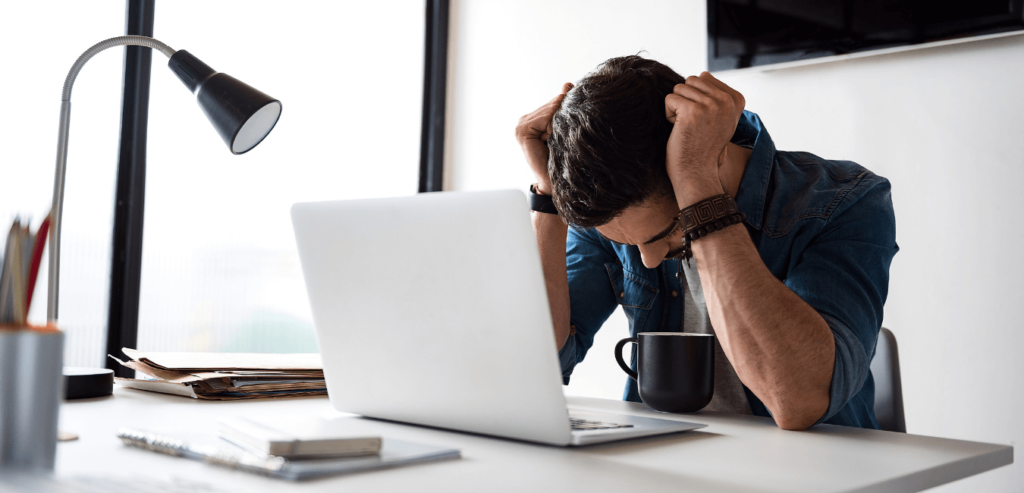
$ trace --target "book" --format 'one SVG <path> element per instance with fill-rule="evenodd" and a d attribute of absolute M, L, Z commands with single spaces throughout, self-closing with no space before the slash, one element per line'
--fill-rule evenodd
<path fill-rule="evenodd" d="M 134 428 L 121 428 L 117 435 L 125 445 L 167 454 L 280 479 L 296 481 L 350 473 L 395 467 L 426 462 L 460 458 L 461 454 L 458 449 L 422 444 L 387 438 L 382 438 L 382 447 L 378 455 L 342 458 L 292 459 L 275 456 L 260 456 L 216 436 L 198 433 L 153 432 Z"/>
<path fill-rule="evenodd" d="M 343 420 L 333 420 L 274 416 L 270 417 L 239 417 L 221 418 L 218 432 L 221 437 L 253 452 L 265 456 L 278 456 L 288 458 L 305 458 L 359 456 L 378 454 L 381 448 L 381 438 L 373 436 L 360 436 L 345 428 Z"/>

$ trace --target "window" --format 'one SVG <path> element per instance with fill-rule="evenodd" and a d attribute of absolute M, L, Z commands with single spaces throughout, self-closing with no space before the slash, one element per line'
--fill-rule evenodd
<path fill-rule="evenodd" d="M 177 49 L 187 49 L 215 69 L 232 75 L 283 101 L 283 114 L 276 128 L 255 150 L 240 156 L 231 155 L 178 80 L 155 65 L 152 79 L 146 211 L 138 339 L 140 348 L 156 350 L 255 352 L 315 352 L 317 347 L 288 211 L 294 202 L 415 194 L 418 184 L 424 13 L 422 0 L 394 2 L 238 2 L 174 2 L 157 5 L 155 35 Z"/>
<path fill-rule="evenodd" d="M 192 97 L 166 67 L 166 58 L 154 52 L 151 84 L 143 258 L 138 340 L 140 348 L 154 350 L 277 352 L 317 351 L 289 215 L 293 202 L 415 194 L 418 180 L 422 86 L 424 6 L 422 0 L 381 3 L 228 1 L 210 3 L 193 0 L 156 4 L 155 37 L 177 49 L 186 49 L 218 71 L 225 72 L 283 101 L 282 118 L 267 140 L 247 154 L 233 157 L 202 114 Z M 106 326 L 110 245 L 123 56 L 123 49 L 111 49 L 97 56 L 83 70 L 74 89 L 62 249 L 61 322 L 67 333 L 66 365 L 101 365 Z M 0 36 L 12 46 L 42 28 L 62 34 L 39 50 L 32 46 L 20 51 L 15 66 L 33 67 L 33 77 L 4 81 L 4 92 L 21 94 L 9 109 L 19 117 L 3 122 L 9 148 L 3 167 L 0 218 L 31 213 L 40 218 L 49 208 L 61 84 L 74 59 L 94 42 L 124 33 L 124 4 L 88 5 L 68 2 L 8 6 Z M 36 302 L 32 320 L 45 320 L 45 302 Z M 45 287 L 35 293 L 45 298 Z"/>
<path fill-rule="evenodd" d="M 95 42 L 124 32 L 124 3 L 59 1 L 54 2 L 17 2 L 5 4 L 0 20 L 0 41 L 13 48 L 6 53 L 9 75 L 0 82 L 0 90 L 9 96 L 5 102 L 5 118 L 0 119 L 0 136 L 3 152 L 0 162 L 0 217 L 6 225 L 16 215 L 31 219 L 35 229 L 51 206 L 61 93 L 65 77 L 77 57 Z M 101 366 L 106 323 L 109 283 L 112 217 L 119 126 L 123 51 L 113 49 L 96 56 L 82 71 L 74 88 L 62 241 L 61 326 L 67 331 L 65 364 Z M 29 318 L 31 323 L 45 323 L 47 267 L 43 261 Z"/>

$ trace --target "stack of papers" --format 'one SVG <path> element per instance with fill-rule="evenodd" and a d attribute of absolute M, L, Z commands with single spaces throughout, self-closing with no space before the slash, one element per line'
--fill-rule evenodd
<path fill-rule="evenodd" d="M 149 376 L 151 379 L 116 378 L 117 383 L 124 387 L 183 396 L 206 400 L 229 400 L 327 395 L 320 356 L 316 353 L 282 354 L 242 353 L 154 352 L 123 348 L 123 352 L 131 359 L 126 362 L 110 356 L 124 366 Z"/>

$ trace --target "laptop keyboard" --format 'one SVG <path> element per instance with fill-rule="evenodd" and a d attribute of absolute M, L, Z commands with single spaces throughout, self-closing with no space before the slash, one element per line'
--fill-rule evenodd
<path fill-rule="evenodd" d="M 609 423 L 570 417 L 569 419 L 572 430 L 600 430 L 607 429 L 630 428 L 634 425 L 627 424 Z"/>

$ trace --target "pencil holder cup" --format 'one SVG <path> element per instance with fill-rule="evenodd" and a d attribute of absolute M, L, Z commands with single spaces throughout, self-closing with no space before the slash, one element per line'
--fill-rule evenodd
<path fill-rule="evenodd" d="M 45 328 L 0 326 L 0 469 L 44 472 L 53 470 L 56 451 L 58 416 L 62 393 L 63 380 L 62 376 L 64 333 L 52 327 Z"/>

